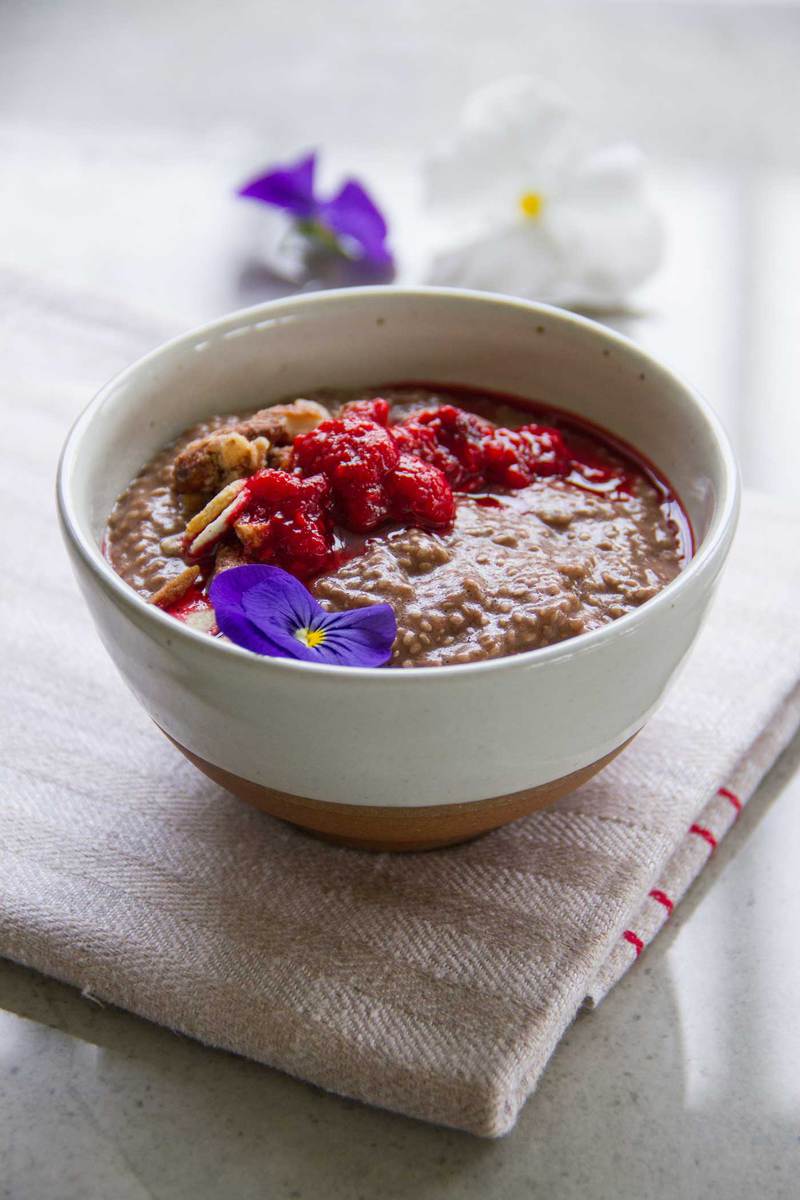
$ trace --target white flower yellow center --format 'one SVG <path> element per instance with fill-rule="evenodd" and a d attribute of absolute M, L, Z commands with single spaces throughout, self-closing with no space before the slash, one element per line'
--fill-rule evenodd
<path fill-rule="evenodd" d="M 316 648 L 325 642 L 326 638 L 326 633 L 324 629 L 299 628 L 295 632 L 294 636 L 301 642 L 310 648 Z"/>
<path fill-rule="evenodd" d="M 519 201 L 519 206 L 524 217 L 531 220 L 537 219 L 541 214 L 544 203 L 544 196 L 539 192 L 532 191 L 521 194 Z"/>

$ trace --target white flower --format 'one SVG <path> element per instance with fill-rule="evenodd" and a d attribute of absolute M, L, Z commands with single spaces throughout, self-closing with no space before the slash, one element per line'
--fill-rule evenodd
<path fill-rule="evenodd" d="M 431 282 L 505 292 L 556 303 L 606 307 L 621 303 L 630 290 L 649 276 L 661 260 L 662 228 L 645 192 L 642 155 L 631 145 L 598 146 L 562 99 L 529 77 L 501 81 L 477 92 L 468 102 L 454 136 L 424 164 L 424 179 L 434 230 L 433 260 L 429 276 Z"/>

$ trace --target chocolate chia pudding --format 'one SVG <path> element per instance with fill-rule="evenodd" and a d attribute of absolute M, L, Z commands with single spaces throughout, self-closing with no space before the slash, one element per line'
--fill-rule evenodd
<path fill-rule="evenodd" d="M 300 578 L 325 610 L 340 611 L 388 603 L 395 612 L 397 631 L 389 667 L 429 667 L 470 663 L 543 647 L 600 627 L 644 604 L 676 576 L 691 553 L 691 534 L 683 510 L 667 482 L 630 450 L 589 424 L 531 402 L 439 386 L 407 385 L 342 394 L 322 392 L 244 416 L 221 416 L 192 428 L 154 457 L 121 495 L 109 519 L 105 543 L 107 557 L 119 575 L 144 596 L 193 626 L 218 634 L 206 591 L 211 581 L 227 568 L 254 562 L 274 563 Z"/>

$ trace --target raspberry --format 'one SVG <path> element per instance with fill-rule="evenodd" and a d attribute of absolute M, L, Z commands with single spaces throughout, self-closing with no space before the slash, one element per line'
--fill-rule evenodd
<path fill-rule="evenodd" d="M 313 499 L 324 502 L 328 491 L 326 481 L 320 476 L 304 479 L 285 470 L 268 468 L 258 472 L 247 480 L 247 489 L 252 499 L 276 508 L 281 505 L 293 507 Z"/>
<path fill-rule="evenodd" d="M 453 489 L 473 493 L 495 488 L 521 489 L 541 476 L 559 475 L 589 489 L 604 492 L 625 486 L 627 476 L 584 454 L 574 455 L 557 429 L 532 423 L 514 430 L 493 425 L 490 421 L 449 404 L 418 412 L 389 427 L 390 406 L 385 399 L 376 398 L 345 404 L 340 415 L 295 438 L 288 469 L 264 469 L 252 476 L 241 491 L 245 510 L 236 517 L 234 527 L 251 560 L 277 563 L 303 579 L 335 568 L 344 551 L 335 549 L 335 522 L 357 532 L 367 533 L 389 520 L 436 529 L 448 528 L 456 516 Z M 498 503 L 490 496 L 482 496 L 477 503 Z"/>
<path fill-rule="evenodd" d="M 365 417 L 384 427 L 388 425 L 390 407 L 389 402 L 382 398 L 376 398 L 351 401 L 344 405 L 340 415 Z"/>
<path fill-rule="evenodd" d="M 572 465 L 572 459 L 560 433 L 549 427 L 530 424 L 514 430 L 499 428 L 494 429 L 483 445 L 485 475 L 488 482 L 511 488 L 521 488 L 529 485 L 537 476 L 568 475 Z"/>
<path fill-rule="evenodd" d="M 537 476 L 570 474 L 572 459 L 559 431 L 545 426 L 530 424 L 515 430 L 498 427 L 478 415 L 464 412 L 451 404 L 419 412 L 393 427 L 392 431 L 399 448 L 441 468 L 454 489 L 467 492 L 483 491 L 489 485 L 517 488 L 528 486 Z"/>
<path fill-rule="evenodd" d="M 391 514 L 396 520 L 412 522 L 427 527 L 445 527 L 451 524 L 455 515 L 455 503 L 452 490 L 443 472 L 435 466 L 409 454 L 402 454 L 395 470 L 388 475 L 385 486 L 391 502 Z"/>
<path fill-rule="evenodd" d="M 483 443 L 495 427 L 476 414 L 465 412 L 450 404 L 436 409 L 425 410 L 413 414 L 404 421 L 393 427 L 392 432 L 401 450 L 413 454 L 437 467 L 443 472 L 454 489 L 467 492 L 481 490 L 485 485 L 483 457 Z"/>
<path fill-rule="evenodd" d="M 300 577 L 306 578 L 324 571 L 329 563 L 333 542 L 333 531 L 329 513 L 331 502 L 330 487 L 325 476 L 317 475 L 305 479 L 282 470 L 266 469 L 249 478 L 247 485 L 249 499 L 245 511 L 235 524 L 236 532 L 251 557 L 259 561 L 273 563 Z"/>
<path fill-rule="evenodd" d="M 305 475 L 321 473 L 329 480 L 343 523 L 356 532 L 367 532 L 385 521 L 389 514 L 389 504 L 383 486 L 384 479 L 398 464 L 399 452 L 389 431 L 371 419 L 356 414 L 325 421 L 314 430 L 295 439 L 294 446 L 294 461 Z"/>

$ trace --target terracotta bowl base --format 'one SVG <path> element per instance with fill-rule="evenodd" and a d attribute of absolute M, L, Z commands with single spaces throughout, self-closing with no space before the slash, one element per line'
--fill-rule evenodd
<path fill-rule="evenodd" d="M 386 807 L 332 803 L 289 794 L 256 784 L 216 766 L 194 754 L 175 740 L 170 738 L 182 753 L 205 774 L 228 791 L 275 817 L 291 823 L 328 842 L 373 852 L 390 851 L 408 852 L 434 849 L 461 843 L 541 809 L 579 787 L 612 760 L 628 743 L 583 768 L 543 785 L 501 796 L 468 803 L 410 807 Z"/>

